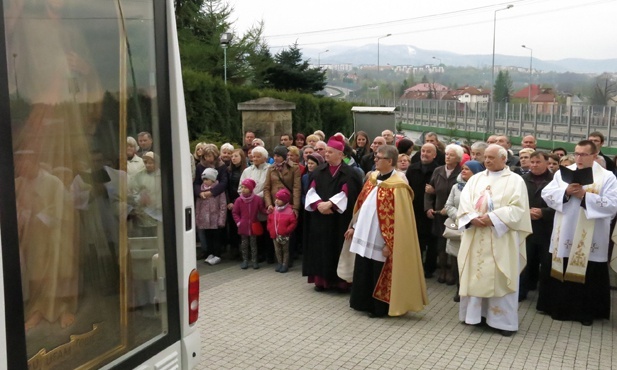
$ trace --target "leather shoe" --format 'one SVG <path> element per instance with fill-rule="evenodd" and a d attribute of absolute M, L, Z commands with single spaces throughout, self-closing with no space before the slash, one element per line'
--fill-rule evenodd
<path fill-rule="evenodd" d="M 372 312 L 369 312 L 368 315 L 369 318 L 381 318 L 385 316 L 383 315 L 379 315 Z"/>
<path fill-rule="evenodd" d="M 514 331 L 502 330 L 501 329 L 500 334 L 505 337 L 509 337 L 513 335 L 515 333 Z"/>
<path fill-rule="evenodd" d="M 315 286 L 314 289 L 316 292 L 322 292 L 326 290 L 324 287 L 320 286 Z"/>
<path fill-rule="evenodd" d="M 580 322 L 582 323 L 581 324 L 584 326 L 591 326 L 593 322 L 592 320 L 584 320 Z"/>

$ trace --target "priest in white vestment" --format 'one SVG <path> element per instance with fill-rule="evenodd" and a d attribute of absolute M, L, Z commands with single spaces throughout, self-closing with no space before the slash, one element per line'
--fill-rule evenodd
<path fill-rule="evenodd" d="M 540 289 L 537 308 L 557 320 L 579 321 L 584 325 L 591 325 L 594 319 L 610 319 L 610 287 L 608 271 L 610 224 L 617 211 L 617 181 L 613 173 L 604 169 L 595 160 L 598 155 L 598 149 L 592 141 L 584 140 L 577 144 L 574 154 L 576 163 L 567 167 L 571 170 L 591 168 L 593 175 L 593 183 L 588 185 L 573 183 L 568 184 L 563 180 L 561 172 L 566 170 L 557 171 L 552 181 L 542 190 L 542 196 L 548 206 L 556 210 L 550 248 L 552 262 L 542 272 L 541 277 L 546 283 L 546 289 Z"/>
<path fill-rule="evenodd" d="M 492 144 L 485 150 L 485 163 L 486 170 L 478 173 L 469 179 L 461 194 L 458 212 L 458 225 L 464 231 L 458 256 L 460 280 L 460 302 L 459 319 L 470 325 L 485 323 L 500 331 L 502 335 L 509 336 L 518 330 L 518 301 L 519 275 L 526 262 L 525 239 L 532 231 L 527 191 L 524 181 L 520 176 L 511 172 L 506 164 L 507 154 L 506 150 L 498 145 Z"/>

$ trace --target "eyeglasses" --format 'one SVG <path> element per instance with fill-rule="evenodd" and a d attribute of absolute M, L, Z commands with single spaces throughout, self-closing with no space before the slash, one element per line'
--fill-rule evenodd
<path fill-rule="evenodd" d="M 376 161 L 382 160 L 383 159 L 389 159 L 384 157 L 375 156 L 374 159 Z"/>
<path fill-rule="evenodd" d="M 322 148 L 315 148 L 315 151 L 323 151 L 326 149 Z"/>
<path fill-rule="evenodd" d="M 591 156 L 594 154 L 586 153 L 573 153 L 574 157 L 580 157 L 585 158 L 589 156 Z"/>

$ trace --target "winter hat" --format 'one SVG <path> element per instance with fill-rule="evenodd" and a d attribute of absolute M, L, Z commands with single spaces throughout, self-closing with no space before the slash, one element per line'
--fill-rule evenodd
<path fill-rule="evenodd" d="M 471 170 L 473 174 L 475 174 L 484 170 L 484 166 L 479 162 L 474 160 L 470 160 L 470 161 L 465 162 L 464 166 L 466 166 Z"/>
<path fill-rule="evenodd" d="M 247 188 L 252 192 L 256 186 L 256 182 L 252 179 L 248 178 L 241 182 L 241 185 L 245 186 Z"/>
<path fill-rule="evenodd" d="M 327 143 L 327 146 L 342 152 L 344 151 L 345 144 L 344 139 L 340 136 L 335 135 L 330 138 Z"/>
<path fill-rule="evenodd" d="M 218 175 L 218 171 L 216 169 L 212 168 L 206 168 L 202 173 L 201 177 L 202 179 L 203 180 L 208 179 L 214 181 L 215 181 Z"/>
<path fill-rule="evenodd" d="M 280 145 L 279 145 L 274 148 L 274 152 L 273 153 L 274 155 L 278 155 L 286 159 L 288 151 L 287 147 Z"/>
<path fill-rule="evenodd" d="M 317 162 L 318 165 L 322 165 L 320 164 L 324 163 L 324 158 L 318 153 L 315 152 L 307 156 L 307 159 L 311 159 L 316 162 Z"/>
<path fill-rule="evenodd" d="M 414 143 L 413 142 L 413 141 L 407 138 L 403 138 L 396 143 L 396 146 L 398 150 L 399 154 L 407 154 L 408 151 L 413 148 Z"/>
<path fill-rule="evenodd" d="M 291 195 L 289 191 L 285 188 L 283 188 L 278 191 L 275 196 L 277 200 L 278 199 L 279 199 L 285 203 L 289 203 L 291 198 Z"/>

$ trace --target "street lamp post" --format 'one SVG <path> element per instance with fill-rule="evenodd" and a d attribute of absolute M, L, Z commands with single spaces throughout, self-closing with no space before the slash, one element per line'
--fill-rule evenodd
<path fill-rule="evenodd" d="M 224 80 L 225 86 L 227 83 L 227 61 L 226 52 L 227 48 L 231 42 L 233 35 L 230 33 L 225 32 L 227 33 L 222 33 L 220 37 L 220 44 L 223 49 L 224 53 Z"/>
<path fill-rule="evenodd" d="M 329 52 L 329 49 L 326 50 L 318 53 L 318 68 L 320 68 L 320 56 L 322 53 L 326 53 Z"/>
<path fill-rule="evenodd" d="M 494 98 L 494 89 L 495 79 L 494 75 L 495 67 L 495 49 L 496 27 L 496 20 L 497 12 L 509 9 L 515 5 L 509 4 L 504 8 L 498 9 L 494 11 L 494 26 L 493 39 L 492 58 L 491 81 L 492 86 L 491 87 L 491 97 L 490 101 L 491 121 L 488 126 L 489 132 L 491 132 L 491 123 L 493 126 L 494 129 L 495 121 Z"/>
<path fill-rule="evenodd" d="M 392 35 L 391 33 L 388 34 L 377 38 L 377 100 L 379 105 L 380 96 L 379 85 L 379 81 L 378 81 L 380 74 L 380 39 L 388 37 Z"/>
<path fill-rule="evenodd" d="M 522 45 L 522 48 L 528 49 L 530 52 L 530 58 L 529 77 L 529 89 L 528 87 L 529 92 L 528 97 L 528 103 L 530 108 L 531 106 L 531 99 L 532 79 L 532 65 L 533 53 L 533 49 L 524 45 Z"/>

